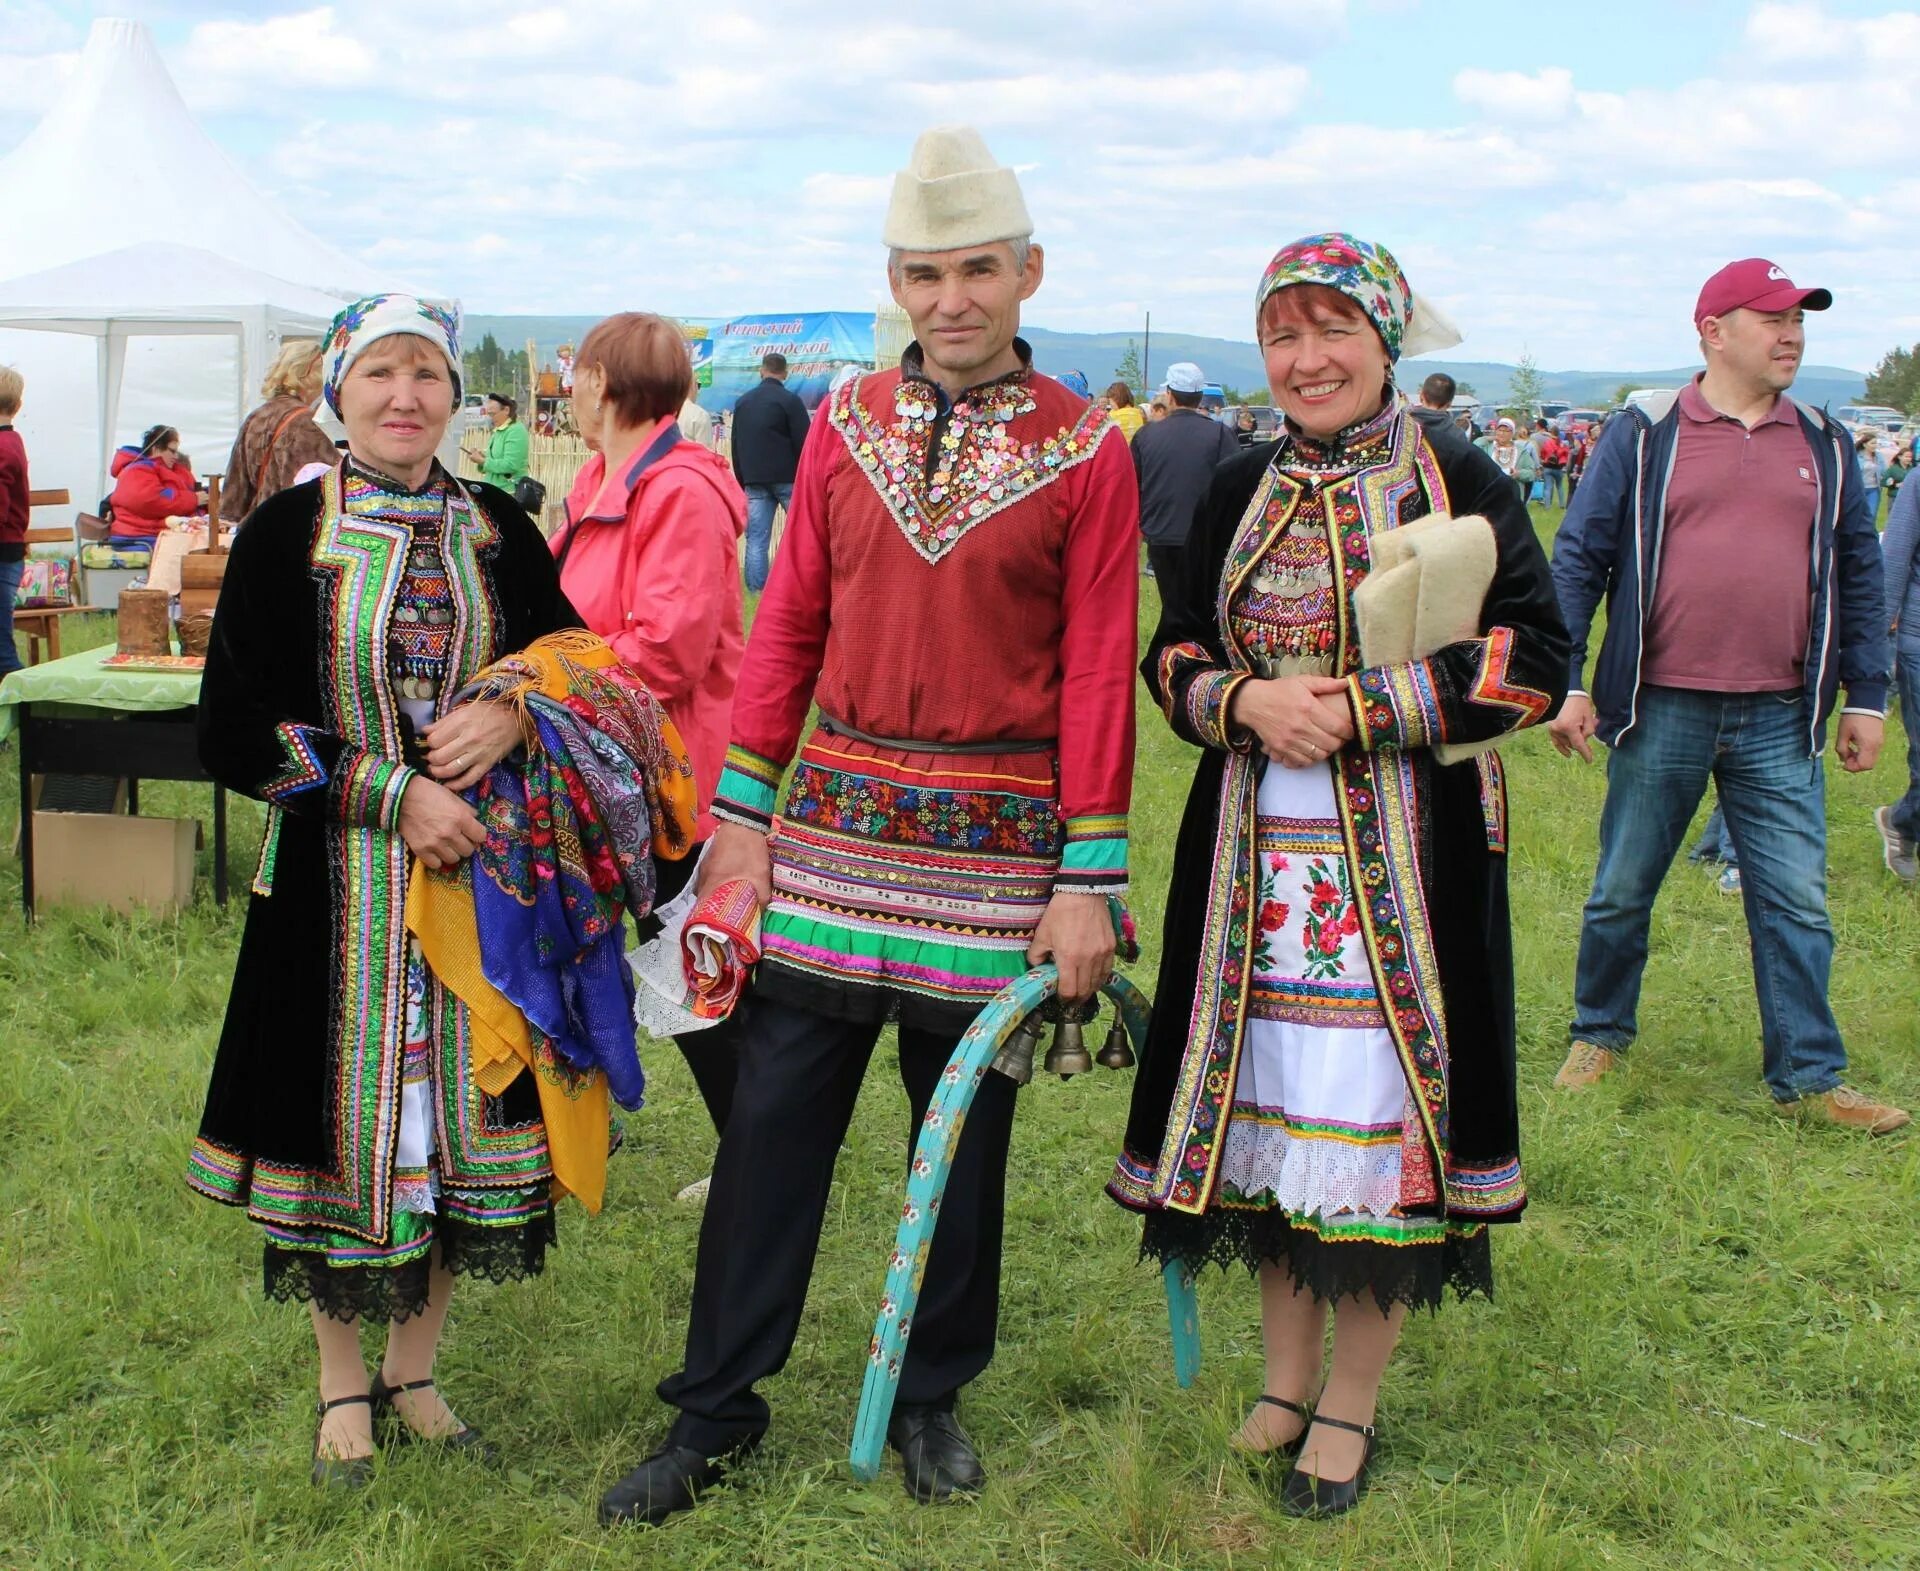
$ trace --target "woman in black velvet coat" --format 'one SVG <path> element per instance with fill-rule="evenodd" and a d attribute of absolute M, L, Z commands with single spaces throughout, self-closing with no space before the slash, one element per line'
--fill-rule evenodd
<path fill-rule="evenodd" d="M 538 1271 L 552 1234 L 551 1168 L 537 1094 L 525 1073 L 496 1098 L 471 1081 L 465 1006 L 431 974 L 405 929 L 405 898 L 412 861 L 450 867 L 483 842 L 481 822 L 461 795 L 520 742 L 519 722 L 504 704 L 450 702 L 487 665 L 574 621 L 539 531 L 505 492 L 456 482 L 433 457 L 458 400 L 460 360 L 451 312 L 406 296 L 380 296 L 343 311 L 327 339 L 327 396 L 349 432 L 349 456 L 325 476 L 265 500 L 240 529 L 220 598 L 199 707 L 201 759 L 222 785 L 269 803 L 268 825 L 189 1179 L 202 1194 L 244 1208 L 265 1229 L 268 1296 L 309 1302 L 320 1355 L 320 1419 L 313 1448 L 315 1482 L 357 1484 L 369 1477 L 373 1408 L 386 1408 L 415 1435 L 462 1445 L 476 1442 L 432 1387 L 433 1362 L 455 1274 L 506 1280 Z M 361 1317 L 393 1321 L 379 1380 L 371 1388 L 356 1334 Z"/>
<path fill-rule="evenodd" d="M 1301 1455 L 1281 1497 L 1299 1515 L 1347 1509 L 1363 1489 L 1377 1391 L 1408 1305 L 1437 1306 L 1444 1286 L 1491 1292 L 1487 1223 L 1515 1220 L 1526 1202 L 1519 1161 L 1503 775 L 1491 741 L 1544 718 L 1562 699 L 1567 641 L 1530 518 L 1496 465 L 1449 432 L 1428 433 L 1407 414 L 1390 380 L 1397 355 L 1459 341 L 1440 317 L 1417 304 L 1390 253 L 1346 235 L 1323 235 L 1283 248 L 1259 288 L 1256 319 L 1275 403 L 1287 417 L 1281 437 L 1220 465 L 1175 574 L 1143 673 L 1176 733 L 1202 749 L 1177 844 L 1153 1023 L 1110 1193 L 1145 1216 L 1143 1251 L 1190 1267 L 1239 1260 L 1260 1273 L 1267 1367 L 1265 1392 L 1235 1442 L 1248 1451 Z M 1457 623 L 1478 633 L 1416 655 L 1367 659 L 1356 602 L 1382 535 L 1434 515 L 1452 515 L 1491 575 L 1426 569 L 1425 596 L 1455 599 Z M 1335 1350 L 1316 1412 L 1327 1304 L 1334 1304 Z"/>

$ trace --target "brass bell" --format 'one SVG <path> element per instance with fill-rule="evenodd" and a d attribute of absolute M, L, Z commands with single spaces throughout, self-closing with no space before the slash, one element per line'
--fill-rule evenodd
<path fill-rule="evenodd" d="M 1133 1068 L 1136 1061 L 1124 1023 L 1116 1019 L 1095 1061 L 1108 1069 L 1119 1070 Z"/>
<path fill-rule="evenodd" d="M 1092 1057 L 1085 1045 L 1083 1024 L 1070 1014 L 1062 1019 L 1056 1028 L 1053 1041 L 1046 1055 L 1044 1066 L 1047 1072 L 1059 1074 L 1063 1080 L 1071 1078 L 1074 1074 L 1090 1072 L 1094 1065 Z"/>
<path fill-rule="evenodd" d="M 1028 1084 L 1032 1078 L 1034 1058 L 1040 1035 L 1039 1012 L 1035 1011 L 1023 1020 L 1009 1036 L 990 1062 L 989 1068 L 1005 1075 L 1019 1085 Z"/>

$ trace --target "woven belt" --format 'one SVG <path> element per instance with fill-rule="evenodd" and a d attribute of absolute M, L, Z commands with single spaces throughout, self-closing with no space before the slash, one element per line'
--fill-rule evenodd
<path fill-rule="evenodd" d="M 998 755 L 1054 752 L 1057 747 L 1056 739 L 1027 739 L 967 743 L 922 741 L 884 737 L 865 732 L 823 713 L 820 718 L 821 727 L 832 734 L 873 745 L 906 752 L 961 755 Z"/>

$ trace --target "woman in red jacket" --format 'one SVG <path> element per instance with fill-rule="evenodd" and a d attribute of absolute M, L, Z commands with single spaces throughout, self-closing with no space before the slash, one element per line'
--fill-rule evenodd
<path fill-rule="evenodd" d="M 122 448 L 114 457 L 110 471 L 116 482 L 110 498 L 111 514 L 109 544 L 118 549 L 151 549 L 152 541 L 165 529 L 168 516 L 191 516 L 205 506 L 206 494 L 179 453 L 180 433 L 174 428 L 162 425 L 149 429 L 138 448 Z"/>
<path fill-rule="evenodd" d="M 734 685 L 746 641 L 737 551 L 747 515 L 745 497 L 726 460 L 683 437 L 675 420 L 693 376 L 681 330 L 657 315 L 627 311 L 602 321 L 582 340 L 574 361 L 573 415 L 593 456 L 581 470 L 566 500 L 567 527 L 553 540 L 563 591 L 587 627 L 615 650 L 665 707 L 693 762 L 699 802 L 698 837 L 703 842 L 714 830 L 710 806 L 725 759 Z M 717 1131 L 724 1126 L 731 1103 L 736 1060 L 725 1023 L 680 1042 Z M 659 904 L 669 900 L 692 874 L 698 850 L 680 862 L 660 864 Z"/>

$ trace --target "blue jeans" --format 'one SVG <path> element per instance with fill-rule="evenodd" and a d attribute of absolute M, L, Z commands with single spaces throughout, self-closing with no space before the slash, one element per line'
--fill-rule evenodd
<path fill-rule="evenodd" d="M 0 679 L 24 666 L 17 652 L 14 634 L 15 597 L 22 579 L 25 562 L 21 561 L 0 562 Z"/>
<path fill-rule="evenodd" d="M 784 509 L 791 505 L 792 484 L 755 484 L 744 486 L 747 501 L 745 582 L 749 591 L 758 592 L 764 589 L 768 576 L 772 533 L 776 506 Z"/>
<path fill-rule="evenodd" d="M 1564 489 L 1565 473 L 1564 469 L 1544 468 L 1541 477 L 1545 484 L 1547 504 L 1551 506 L 1564 506 Z"/>
<path fill-rule="evenodd" d="M 1699 839 L 1689 854 L 1689 860 L 1738 867 L 1738 853 L 1726 825 L 1724 810 L 1717 803 Z"/>
<path fill-rule="evenodd" d="M 1654 897 L 1712 778 L 1738 855 L 1762 1029 L 1764 1078 L 1775 1099 L 1785 1102 L 1828 1091 L 1843 1081 L 1847 1055 L 1827 997 L 1834 941 L 1827 912 L 1823 761 L 1808 756 L 1806 700 L 1799 694 L 1718 694 L 1646 686 L 1640 694 L 1638 722 L 1610 755 L 1596 878 L 1585 910 L 1576 965 L 1574 1037 L 1623 1053 L 1637 1035 L 1636 1014 Z"/>
<path fill-rule="evenodd" d="M 1902 724 L 1906 736 L 1907 790 L 1893 808 L 1891 816 L 1894 828 L 1910 840 L 1920 840 L 1920 643 L 1902 639 L 1897 646 L 1895 672 Z"/>

